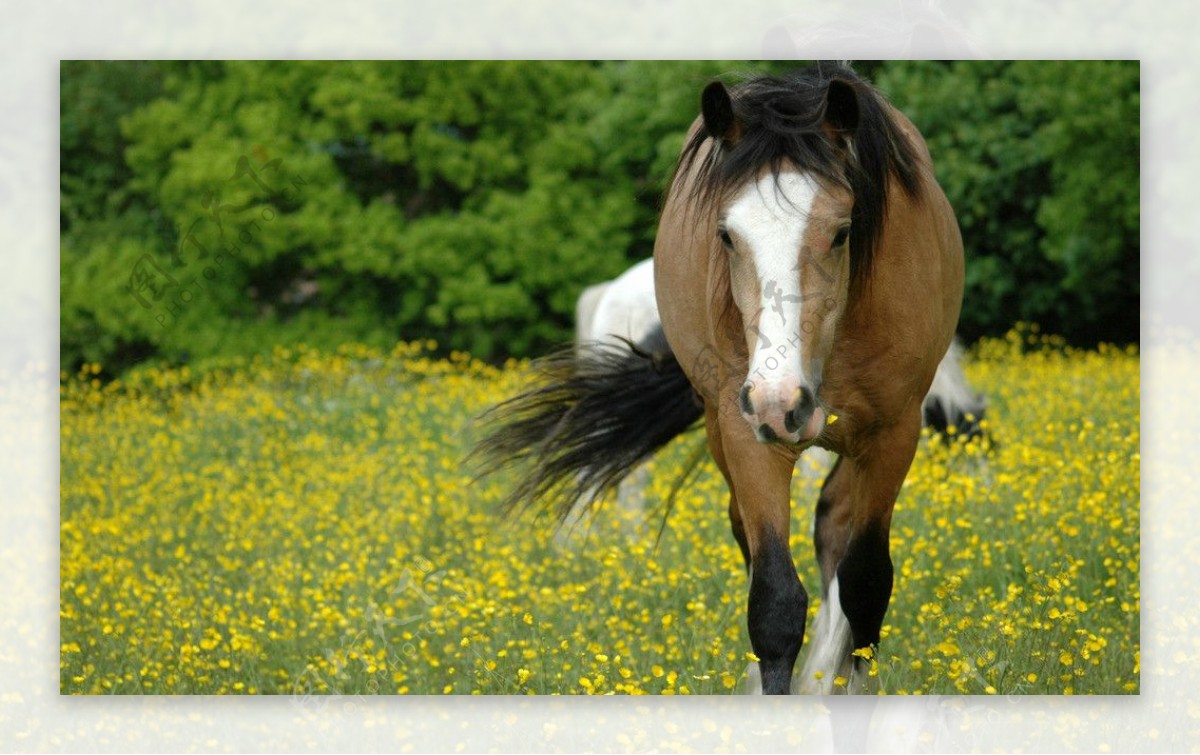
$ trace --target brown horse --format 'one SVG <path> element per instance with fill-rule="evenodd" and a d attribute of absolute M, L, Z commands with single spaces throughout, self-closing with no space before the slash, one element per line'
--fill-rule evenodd
<path fill-rule="evenodd" d="M 497 467 L 514 458 L 535 462 L 508 502 L 512 505 L 556 499 L 562 515 L 576 503 L 618 483 L 623 475 L 703 415 L 709 448 L 729 486 L 728 516 L 750 573 L 748 629 L 764 693 L 788 693 L 805 631 L 808 598 L 789 553 L 790 483 L 799 453 L 814 444 L 839 455 L 818 499 L 814 535 L 824 597 L 808 662 L 796 681 L 801 691 L 832 692 L 838 675 L 852 692 L 870 688 L 869 666 L 856 649 L 876 647 L 892 590 L 889 530 L 894 504 L 915 453 L 922 424 L 922 402 L 954 334 L 961 304 L 963 265 L 961 237 L 953 212 L 935 179 L 928 151 L 915 127 L 847 66 L 822 63 L 786 77 L 754 78 L 731 91 L 717 81 L 707 87 L 667 195 L 655 247 L 655 287 L 662 329 L 633 347 L 597 346 L 590 355 L 565 354 L 545 362 L 544 382 L 493 411 L 500 424 L 480 446 Z"/>

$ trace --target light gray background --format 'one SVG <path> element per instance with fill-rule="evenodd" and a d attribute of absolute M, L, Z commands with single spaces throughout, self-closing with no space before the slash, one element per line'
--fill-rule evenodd
<path fill-rule="evenodd" d="M 159 2 L 5 4 L 0 33 L 0 294 L 0 751 L 620 751 L 624 750 L 821 751 L 833 748 L 831 727 L 866 728 L 870 748 L 905 751 L 1190 751 L 1200 744 L 1200 637 L 1198 623 L 1200 546 L 1193 472 L 1200 414 L 1200 344 L 1194 335 L 1200 301 L 1194 204 L 1200 112 L 1195 19 L 1187 2 L 906 2 L 608 0 L 586 4 L 541 0 L 415 3 L 392 0 L 354 4 Z M 711 698 L 684 699 L 432 698 L 332 699 L 322 706 L 288 699 L 58 697 L 58 469 L 56 372 L 58 368 L 58 60 L 65 58 L 606 58 L 817 58 L 1136 58 L 1142 60 L 1143 248 L 1143 448 L 1142 695 L 1122 698 L 929 698 L 862 700 Z"/>

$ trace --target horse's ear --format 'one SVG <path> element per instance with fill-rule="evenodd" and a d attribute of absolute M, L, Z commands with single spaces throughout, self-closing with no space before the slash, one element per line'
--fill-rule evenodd
<path fill-rule="evenodd" d="M 720 81 L 714 81 L 703 90 L 701 101 L 701 113 L 706 131 L 713 138 L 731 145 L 736 143 L 741 135 L 742 128 L 733 111 L 732 100 L 726 87 Z"/>
<path fill-rule="evenodd" d="M 833 79 L 827 88 L 823 125 L 828 135 L 838 141 L 853 136 L 858 126 L 859 118 L 859 106 L 857 93 L 852 83 L 838 79 Z"/>

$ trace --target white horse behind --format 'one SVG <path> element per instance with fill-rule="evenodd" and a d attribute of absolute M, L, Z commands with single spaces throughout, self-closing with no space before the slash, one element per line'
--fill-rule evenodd
<path fill-rule="evenodd" d="M 654 288 L 653 259 L 649 258 L 638 263 L 615 279 L 588 287 L 580 296 L 576 310 L 576 345 L 581 351 L 590 343 L 606 343 L 619 344 L 622 338 L 636 344 L 641 344 L 661 325 Z"/>

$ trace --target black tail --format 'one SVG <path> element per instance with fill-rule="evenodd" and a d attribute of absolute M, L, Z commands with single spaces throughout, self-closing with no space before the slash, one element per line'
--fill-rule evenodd
<path fill-rule="evenodd" d="M 592 344 L 585 348 L 566 350 L 537 362 L 537 384 L 486 412 L 479 421 L 493 426 L 471 454 L 483 460 L 483 475 L 514 464 L 525 465 L 525 474 L 502 504 L 507 511 L 532 506 L 553 511 L 560 523 L 581 500 L 587 506 L 617 487 L 626 475 L 702 417 L 701 403 L 659 331 L 641 344 Z"/>

